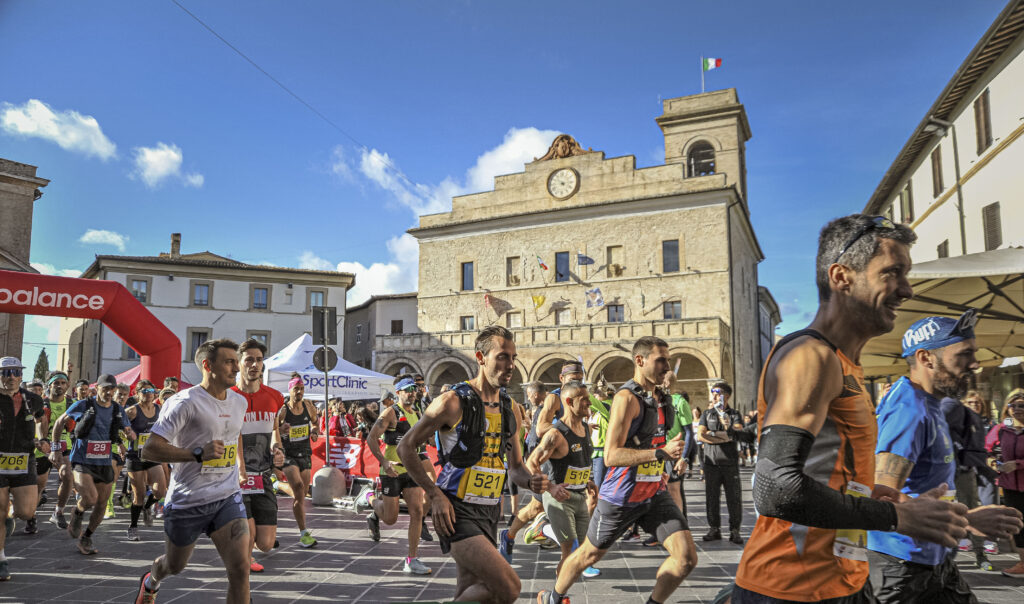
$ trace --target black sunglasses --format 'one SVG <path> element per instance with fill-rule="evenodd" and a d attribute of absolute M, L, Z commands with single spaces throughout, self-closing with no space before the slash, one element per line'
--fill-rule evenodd
<path fill-rule="evenodd" d="M 854 236 L 849 239 L 841 249 L 832 262 L 832 264 L 838 263 L 839 259 L 861 238 L 866 234 L 872 230 L 880 228 L 889 229 L 896 229 L 895 223 L 887 217 L 881 216 L 874 216 L 872 220 L 856 232 Z"/>
<path fill-rule="evenodd" d="M 3 377 L 19 377 L 23 375 L 22 369 L 18 368 L 9 368 L 0 370 Z"/>

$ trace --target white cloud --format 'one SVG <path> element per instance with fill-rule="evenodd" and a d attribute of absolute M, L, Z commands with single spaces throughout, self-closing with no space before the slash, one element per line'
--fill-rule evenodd
<path fill-rule="evenodd" d="M 82 271 L 75 269 L 58 269 L 52 264 L 36 262 L 31 262 L 30 265 L 42 274 L 69 277 L 78 277 L 81 275 Z"/>
<path fill-rule="evenodd" d="M 59 342 L 60 323 L 60 317 L 52 316 L 44 316 L 34 315 L 29 318 L 29 327 L 34 327 L 42 331 L 38 331 L 33 334 L 34 338 L 42 337 L 42 340 L 33 340 L 43 342 L 49 344 L 54 344 Z M 32 365 L 36 362 L 33 358 Z M 54 358 L 51 356 L 51 363 Z"/>
<path fill-rule="evenodd" d="M 73 110 L 55 111 L 48 105 L 36 99 L 31 99 L 19 106 L 5 102 L 0 109 L 0 125 L 7 133 L 28 137 L 36 137 L 54 142 L 64 149 L 83 153 L 88 156 L 95 156 L 105 160 L 113 158 L 116 154 L 116 145 L 105 136 L 95 118 L 81 114 Z"/>
<path fill-rule="evenodd" d="M 106 230 L 89 229 L 80 237 L 79 242 L 88 244 L 109 245 L 117 247 L 119 251 L 123 252 L 130 237 L 115 232 Z"/>
<path fill-rule="evenodd" d="M 347 292 L 347 305 L 361 304 L 372 295 L 400 293 L 415 291 L 417 287 L 418 269 L 418 244 L 414 237 L 406 233 L 390 239 L 386 244 L 389 254 L 389 262 L 376 262 L 368 266 L 358 262 L 340 262 L 335 265 L 310 251 L 305 251 L 300 257 L 300 268 L 316 270 L 334 270 L 356 274 L 355 286 Z"/>
<path fill-rule="evenodd" d="M 178 178 L 184 185 L 199 188 L 204 184 L 204 175 L 197 173 L 183 173 L 181 169 L 183 158 L 182 149 L 176 145 L 159 142 L 153 147 L 137 147 L 133 149 L 135 169 L 133 175 L 141 180 L 150 188 L 155 188 L 170 178 Z"/>
<path fill-rule="evenodd" d="M 354 181 L 354 174 L 343 147 L 340 144 L 333 149 L 332 153 L 331 172 L 340 177 L 346 181 Z"/>
<path fill-rule="evenodd" d="M 381 188 L 391 193 L 397 201 L 419 215 L 450 211 L 452 197 L 492 189 L 495 176 L 523 171 L 525 164 L 544 154 L 559 131 L 528 128 L 511 128 L 506 134 L 502 143 L 480 155 L 473 166 L 468 169 L 461 179 L 449 176 L 437 184 L 426 184 L 410 182 L 398 169 L 394 160 L 385 152 L 374 149 L 362 151 L 357 168 L 361 174 Z M 332 169 L 336 173 L 350 178 L 353 172 L 342 151 L 336 147 Z"/>

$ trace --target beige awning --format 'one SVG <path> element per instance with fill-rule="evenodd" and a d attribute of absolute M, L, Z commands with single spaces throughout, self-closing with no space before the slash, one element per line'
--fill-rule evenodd
<path fill-rule="evenodd" d="M 900 357 L 902 336 L 912 323 L 925 316 L 942 316 L 957 317 L 968 308 L 979 309 L 979 321 L 975 329 L 979 349 L 978 358 L 985 367 L 999 365 L 1005 357 L 1024 356 L 1024 248 L 1007 248 L 957 257 L 940 259 L 915 265 L 909 276 L 916 296 L 904 304 L 899 311 L 893 331 L 868 342 L 861 356 L 866 377 L 880 377 L 906 374 L 906 362 Z"/>

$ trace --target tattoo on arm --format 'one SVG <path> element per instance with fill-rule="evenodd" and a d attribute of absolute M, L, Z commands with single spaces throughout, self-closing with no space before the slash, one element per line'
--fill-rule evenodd
<path fill-rule="evenodd" d="M 903 487 L 914 466 L 914 463 L 903 457 L 887 452 L 880 452 L 876 456 L 875 482 L 898 490 Z"/>

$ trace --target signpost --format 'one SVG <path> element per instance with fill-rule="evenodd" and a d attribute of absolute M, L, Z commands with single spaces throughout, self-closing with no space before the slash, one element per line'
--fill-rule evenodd
<path fill-rule="evenodd" d="M 330 399 L 329 392 L 329 373 L 338 364 L 338 354 L 329 346 L 337 344 L 337 312 L 335 307 L 316 306 L 312 309 L 312 337 L 314 344 L 322 347 L 314 352 L 313 362 L 315 367 L 324 373 L 325 444 L 325 466 L 316 472 L 313 478 L 313 505 L 331 505 L 335 497 L 345 495 L 345 479 L 341 472 L 330 464 L 330 414 L 327 406 Z"/>

